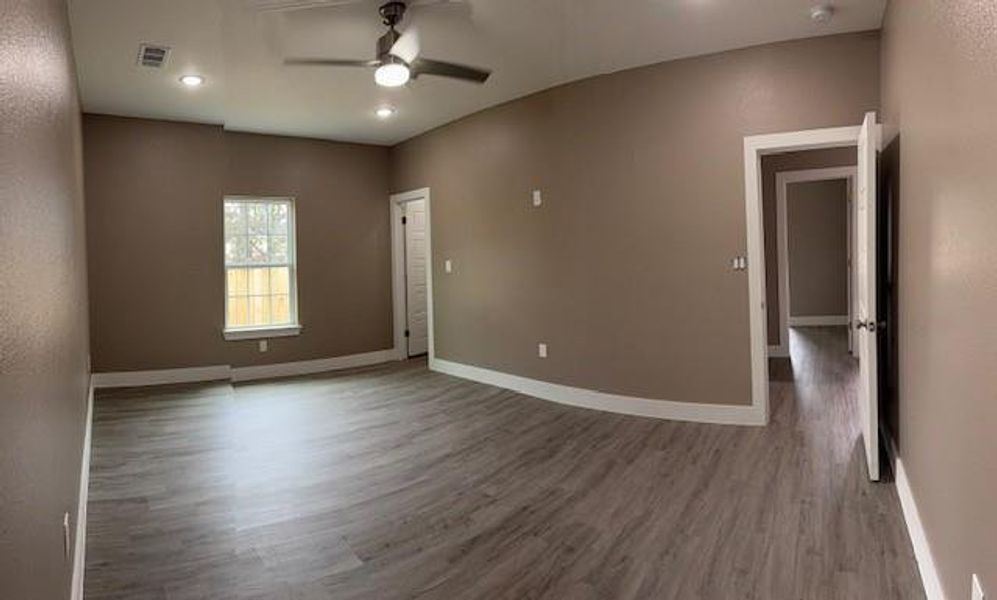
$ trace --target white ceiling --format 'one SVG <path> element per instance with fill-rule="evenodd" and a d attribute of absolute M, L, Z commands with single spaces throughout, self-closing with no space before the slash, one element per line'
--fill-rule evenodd
<path fill-rule="evenodd" d="M 284 56 L 324 56 L 342 58 L 373 58 L 375 39 L 384 31 L 377 16 L 378 0 L 364 0 L 356 7 L 311 9 L 284 13 L 258 13 L 250 0 L 70 0 L 71 23 L 85 111 L 222 124 L 232 130 L 282 134 L 384 144 L 392 144 L 480 109 L 572 80 L 656 62 L 775 41 L 879 28 L 887 0 L 835 0 L 836 13 L 830 24 L 817 25 L 808 18 L 812 0 L 468 0 L 470 12 L 436 7 L 411 10 L 406 23 L 419 26 L 423 56 L 491 68 L 494 76 L 482 86 L 426 76 L 395 91 L 375 86 L 372 72 L 364 69 L 283 67 Z M 174 48 L 168 65 L 160 71 L 137 66 L 136 57 L 140 42 L 162 43 Z M 200 89 L 187 89 L 177 82 L 183 73 L 199 73 L 208 80 Z M 395 118 L 379 121 L 373 111 L 384 104 L 398 109 Z"/>

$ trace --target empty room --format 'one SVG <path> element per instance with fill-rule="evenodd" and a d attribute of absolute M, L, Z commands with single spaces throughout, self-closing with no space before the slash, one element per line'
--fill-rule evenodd
<path fill-rule="evenodd" d="M 567 600 L 985 600 L 997 593 L 997 368 L 997 2 L 974 0 L 0 0 L 0 596 L 3 600 L 536 599 Z"/>

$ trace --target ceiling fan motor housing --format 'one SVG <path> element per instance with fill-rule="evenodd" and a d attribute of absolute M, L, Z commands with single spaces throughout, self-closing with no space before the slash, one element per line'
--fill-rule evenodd
<path fill-rule="evenodd" d="M 398 40 L 402 35 L 393 28 L 392 28 L 379 38 L 377 44 L 377 58 L 382 61 L 386 61 L 390 55 L 390 52 Z"/>

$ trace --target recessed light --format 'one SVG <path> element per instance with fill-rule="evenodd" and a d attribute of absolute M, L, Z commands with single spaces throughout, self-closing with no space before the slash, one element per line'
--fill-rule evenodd
<path fill-rule="evenodd" d="M 381 107 L 376 110 L 376 114 L 378 118 L 385 119 L 390 118 L 395 114 L 396 110 L 391 107 Z"/>
<path fill-rule="evenodd" d="M 186 86 L 191 87 L 198 87 L 204 83 L 204 77 L 197 75 L 185 75 L 180 78 L 180 82 Z"/>

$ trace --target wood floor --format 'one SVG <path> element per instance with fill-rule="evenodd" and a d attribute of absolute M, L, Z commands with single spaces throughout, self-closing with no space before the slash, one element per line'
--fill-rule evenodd
<path fill-rule="evenodd" d="M 422 361 L 345 374 L 250 385 L 222 385 L 101 393 L 95 408 L 86 577 L 86 599 L 496 599 L 916 599 L 924 597 L 893 485 L 867 483 L 852 388 L 855 369 L 845 355 L 844 330 L 817 328 L 794 331 L 792 361 L 772 367 L 773 424 L 765 428 L 686 424 L 575 409 L 427 371 Z"/>

